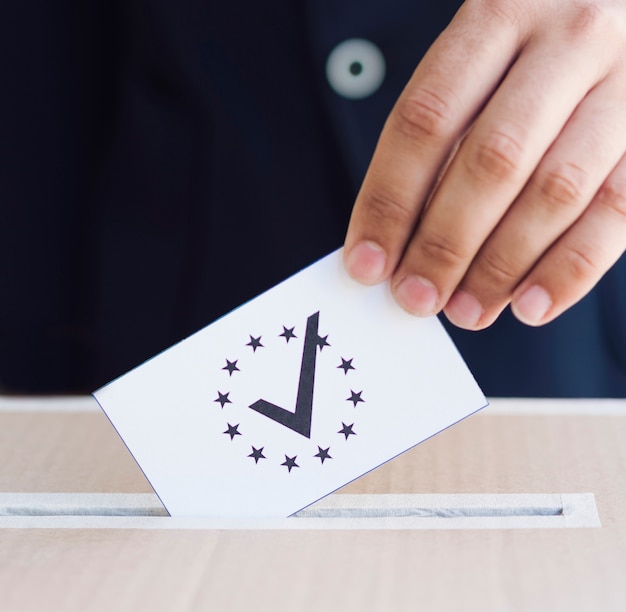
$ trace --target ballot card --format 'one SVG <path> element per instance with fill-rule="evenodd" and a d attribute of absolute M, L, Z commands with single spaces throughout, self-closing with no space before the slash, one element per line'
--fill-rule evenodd
<path fill-rule="evenodd" d="M 93 394 L 172 516 L 245 517 L 287 517 L 486 406 L 487 401 L 437 318 L 417 318 L 406 313 L 393 301 L 388 283 L 368 288 L 353 281 L 344 270 L 341 249 L 324 258 L 102 388 Z"/>

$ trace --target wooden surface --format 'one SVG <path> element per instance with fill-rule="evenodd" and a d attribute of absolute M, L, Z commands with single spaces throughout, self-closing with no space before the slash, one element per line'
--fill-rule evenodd
<path fill-rule="evenodd" d="M 626 402 L 499 401 L 481 414 L 464 421 L 343 489 L 343 493 L 594 493 L 603 527 L 593 529 L 285 532 L 281 531 L 177 531 L 0 529 L 0 612 L 136 611 L 275 610 L 303 611 L 504 610 L 623 611 L 626 607 Z M 24 410 L 15 405 L 0 411 L 0 492 L 149 492 L 151 488 L 104 416 L 96 410 L 39 410 L 33 405 Z"/>

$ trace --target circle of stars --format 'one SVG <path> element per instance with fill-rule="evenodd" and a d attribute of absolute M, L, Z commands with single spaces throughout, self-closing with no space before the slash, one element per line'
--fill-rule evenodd
<path fill-rule="evenodd" d="M 250 454 L 246 455 L 257 464 L 263 460 L 268 460 L 264 453 L 265 447 L 261 446 L 258 448 L 252 445 Z M 230 360 L 225 358 L 226 364 L 221 369 L 227 373 L 230 379 L 235 372 L 241 372 L 238 359 Z M 335 367 L 343 371 L 344 376 L 357 369 L 353 363 L 354 359 L 341 357 L 341 363 Z M 298 455 L 290 456 L 284 453 L 284 460 L 280 465 L 286 467 L 289 473 L 301 466 L 297 463 Z M 226 430 L 221 433 L 228 436 L 233 442 L 237 436 L 242 436 L 239 424 L 226 423 Z M 317 452 L 313 457 L 319 459 L 321 465 L 333 458 L 330 452 L 330 446 L 324 448 L 318 445 Z M 344 436 L 345 441 L 358 434 L 354 431 L 354 423 L 347 424 L 341 421 L 342 428 L 336 433 Z M 285 343 L 289 344 L 290 340 L 299 338 L 295 332 L 295 326 L 289 327 L 283 325 L 283 331 L 277 336 L 285 339 Z M 218 397 L 212 401 L 220 404 L 221 410 L 228 404 L 234 404 L 230 398 L 230 392 L 217 391 Z M 363 391 L 355 391 L 350 388 L 350 396 L 345 400 L 353 403 L 353 407 L 366 402 L 362 397 Z M 254 354 L 258 348 L 265 348 L 260 334 L 257 338 L 250 334 L 249 341 L 244 345 L 251 347 Z M 320 352 L 326 347 L 332 346 L 328 341 L 329 335 L 324 336 L 318 336 L 317 342 Z"/>

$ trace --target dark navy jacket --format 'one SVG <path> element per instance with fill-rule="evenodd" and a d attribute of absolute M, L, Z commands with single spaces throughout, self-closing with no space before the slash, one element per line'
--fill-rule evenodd
<path fill-rule="evenodd" d="M 3 212 L 0 227 L 0 390 L 32 392 L 90 391 L 341 245 L 354 197 L 387 113 L 426 49 L 455 13 L 458 2 L 422 3 L 404 0 L 318 0 L 216 3 L 210 0 L 42 1 L 4 4 L 0 12 L 0 203 Z M 450 331 L 487 395 L 530 396 L 626 396 L 626 261 L 623 257 L 595 291 L 557 321 L 540 329 L 525 328 L 506 313 L 491 329 L 477 333 Z M 337 44 L 351 38 L 367 38 L 383 52 L 387 68 L 381 88 L 368 98 L 350 101 L 336 94 L 325 78 L 326 59 Z"/>

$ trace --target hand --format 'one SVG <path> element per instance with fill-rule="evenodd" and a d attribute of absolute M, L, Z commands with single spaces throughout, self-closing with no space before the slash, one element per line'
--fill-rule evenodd
<path fill-rule="evenodd" d="M 390 278 L 395 299 L 410 313 L 427 316 L 443 311 L 454 324 L 471 330 L 489 326 L 509 303 L 517 319 L 534 326 L 549 322 L 584 296 L 626 250 L 626 0 L 468 0 L 424 57 L 387 120 L 356 203 L 345 242 L 345 267 L 354 278 L 369 285 Z"/>

